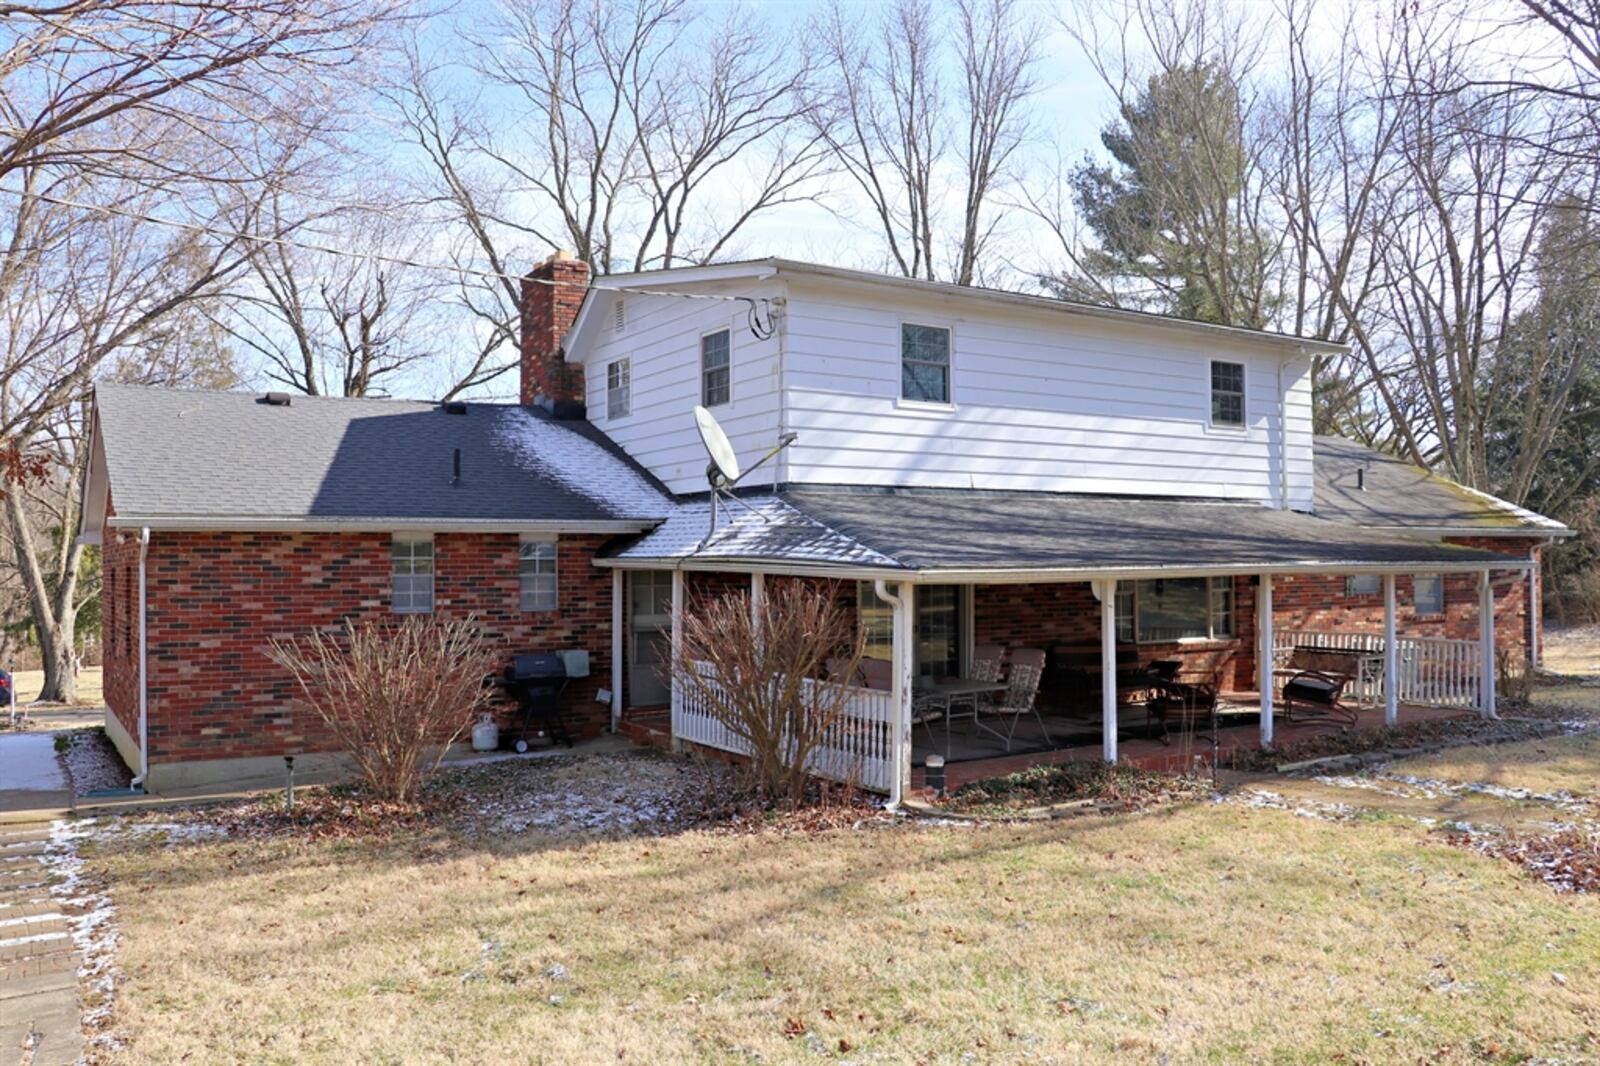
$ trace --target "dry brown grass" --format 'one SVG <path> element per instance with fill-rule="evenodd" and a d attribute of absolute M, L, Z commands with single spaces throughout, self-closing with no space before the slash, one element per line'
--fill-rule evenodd
<path fill-rule="evenodd" d="M 1600 798 L 1600 734 L 1585 733 L 1573 736 L 1555 737 L 1491 746 L 1457 748 L 1397 762 L 1386 768 L 1388 772 L 1465 783 L 1481 783 L 1506 788 L 1521 788 L 1541 793 L 1563 792 Z"/>
<path fill-rule="evenodd" d="M 77 682 L 77 694 L 80 705 L 97 708 L 103 706 L 103 672 L 100 666 L 88 666 L 79 671 Z M 37 698 L 43 686 L 43 670 L 19 670 L 13 675 L 19 702 L 27 702 Z M 48 709 L 40 708 L 32 711 L 36 715 L 47 713 Z"/>
<path fill-rule="evenodd" d="M 815 1061 L 822 1053 L 859 1061 L 1332 1061 L 1484 1061 L 1529 1054 L 1593 1059 L 1600 1016 L 1600 898 L 1557 895 L 1501 862 L 1442 845 L 1398 822 L 1330 824 L 1277 811 L 1208 804 L 1147 815 L 1001 827 L 915 827 L 811 836 L 686 834 L 581 844 L 534 838 L 494 851 L 440 838 L 385 845 L 226 842 L 170 847 L 107 840 L 90 864 L 111 877 L 122 932 L 119 1022 L 131 1039 L 119 1062 L 418 1062 Z"/>

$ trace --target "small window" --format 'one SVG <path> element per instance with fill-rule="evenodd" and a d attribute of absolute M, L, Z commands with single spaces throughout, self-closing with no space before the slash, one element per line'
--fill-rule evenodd
<path fill-rule="evenodd" d="M 554 611 L 558 604 L 557 561 L 557 546 L 555 541 L 525 539 L 520 543 L 519 556 L 520 605 L 523 611 Z"/>
<path fill-rule="evenodd" d="M 923 402 L 950 403 L 949 373 L 950 369 L 950 331 L 944 328 L 909 324 L 902 324 L 902 399 Z"/>
<path fill-rule="evenodd" d="M 1135 587 L 1132 581 L 1119 581 L 1116 587 L 1115 600 L 1116 640 L 1121 643 L 1133 643 L 1135 638 Z"/>
<path fill-rule="evenodd" d="M 396 613 L 426 613 L 433 611 L 434 595 L 434 565 L 433 544 L 430 537 L 405 536 L 397 535 L 392 539 L 392 610 Z"/>
<path fill-rule="evenodd" d="M 707 408 L 729 403 L 731 383 L 730 354 L 730 334 L 728 329 L 705 335 L 701 339 L 702 403 Z"/>
<path fill-rule="evenodd" d="M 617 419 L 627 416 L 631 410 L 631 383 L 630 362 L 627 358 L 607 363 L 607 419 Z"/>
<path fill-rule="evenodd" d="M 1211 362 L 1212 420 L 1213 425 L 1241 427 L 1245 425 L 1244 390 L 1244 366 L 1237 363 L 1215 361 Z"/>
<path fill-rule="evenodd" d="M 1413 603 L 1414 611 L 1417 616 L 1435 616 L 1444 614 L 1444 589 L 1442 576 L 1437 574 L 1425 575 L 1413 575 Z"/>
<path fill-rule="evenodd" d="M 1232 580 L 1227 578 L 1212 578 L 1210 582 L 1210 636 L 1215 639 L 1234 637 L 1234 592 Z"/>
<path fill-rule="evenodd" d="M 865 646 L 863 657 L 888 661 L 892 659 L 893 647 L 893 608 L 877 595 L 873 582 L 858 582 L 857 621 L 863 635 Z"/>
<path fill-rule="evenodd" d="M 1345 596 L 1350 597 L 1373 596 L 1378 595 L 1381 591 L 1381 579 L 1378 575 L 1366 574 L 1347 576 L 1345 582 Z"/>

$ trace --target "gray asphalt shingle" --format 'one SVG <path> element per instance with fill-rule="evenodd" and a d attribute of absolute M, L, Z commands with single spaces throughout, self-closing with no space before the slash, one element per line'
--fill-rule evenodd
<path fill-rule="evenodd" d="M 516 405 L 468 403 L 465 415 L 446 414 L 436 403 L 294 396 L 290 407 L 267 406 L 254 394 L 100 385 L 95 396 L 114 503 L 120 516 L 150 518 L 370 519 L 603 522 L 664 519 L 672 501 L 653 480 L 588 423 L 555 420 L 543 413 Z M 455 449 L 461 451 L 461 480 L 452 484 Z"/>

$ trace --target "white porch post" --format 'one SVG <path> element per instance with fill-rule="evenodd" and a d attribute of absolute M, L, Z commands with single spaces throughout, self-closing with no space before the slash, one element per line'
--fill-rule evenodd
<path fill-rule="evenodd" d="M 674 726 L 673 735 L 677 736 L 677 725 L 681 709 L 680 705 L 681 689 L 678 674 L 681 664 L 682 640 L 682 626 L 685 592 L 685 573 L 680 569 L 674 569 L 672 573 L 671 596 L 671 667 L 669 674 L 671 681 L 671 713 Z"/>
<path fill-rule="evenodd" d="M 1100 603 L 1100 611 L 1102 666 L 1102 710 L 1103 760 L 1114 764 L 1118 757 L 1118 735 L 1116 653 L 1116 582 L 1112 580 L 1091 581 L 1091 591 Z"/>
<path fill-rule="evenodd" d="M 757 572 L 751 574 L 750 607 L 753 627 L 759 627 L 762 607 L 765 596 L 765 575 Z"/>
<path fill-rule="evenodd" d="M 1497 719 L 1496 682 L 1495 627 L 1492 573 L 1485 569 L 1479 575 L 1479 638 L 1481 665 L 1479 692 L 1479 709 L 1482 716 L 1489 719 Z"/>
<path fill-rule="evenodd" d="M 1398 691 L 1399 687 L 1396 606 L 1396 579 L 1393 573 L 1383 575 L 1384 617 L 1384 646 L 1383 669 L 1384 713 L 1385 725 L 1392 727 L 1398 723 Z"/>
<path fill-rule="evenodd" d="M 897 807 L 909 789 L 911 773 L 911 715 L 913 694 L 914 662 L 915 586 L 909 582 L 899 582 L 896 587 L 893 599 L 891 700 L 894 712 L 891 728 L 892 757 L 895 771 L 891 784 L 890 806 Z M 881 594 L 887 583 L 881 581 L 877 583 Z"/>
<path fill-rule="evenodd" d="M 625 653 L 625 572 L 619 568 L 614 568 L 612 572 L 611 663 L 611 729 L 614 734 L 619 729 L 623 710 L 623 673 Z"/>
<path fill-rule="evenodd" d="M 1274 730 L 1274 677 L 1273 654 L 1274 649 L 1272 579 L 1271 574 L 1264 573 L 1259 576 L 1258 593 L 1256 607 L 1256 620 L 1258 635 L 1258 685 L 1260 692 L 1260 742 L 1263 748 L 1270 748 L 1273 742 Z"/>

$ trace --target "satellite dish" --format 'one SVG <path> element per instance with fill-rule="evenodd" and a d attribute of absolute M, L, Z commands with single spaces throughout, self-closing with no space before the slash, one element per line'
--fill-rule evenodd
<path fill-rule="evenodd" d="M 741 473 L 736 454 L 725 432 L 712 414 L 703 406 L 697 405 L 693 410 L 700 437 L 711 461 L 711 471 L 714 481 L 720 478 L 721 484 L 717 487 L 731 486 L 739 480 Z"/>

